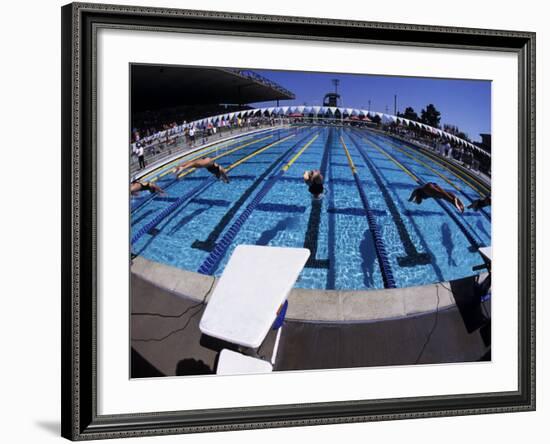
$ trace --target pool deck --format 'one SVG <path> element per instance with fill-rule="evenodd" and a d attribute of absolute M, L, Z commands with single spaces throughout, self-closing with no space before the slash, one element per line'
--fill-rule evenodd
<path fill-rule="evenodd" d="M 473 296 L 473 277 L 442 284 L 387 290 L 361 291 L 331 291 L 294 289 L 289 296 L 289 308 L 282 334 L 275 370 L 300 370 L 460 362 L 490 360 L 491 340 L 490 301 L 482 303 Z M 170 376 L 214 373 L 219 350 L 231 346 L 201 335 L 198 325 L 209 296 L 216 283 L 215 278 L 153 262 L 137 256 L 133 261 L 131 269 L 131 287 L 132 377 Z M 260 349 L 259 354 L 268 356 L 274 338 L 269 334 L 267 339 Z"/>
<path fill-rule="evenodd" d="M 345 322 L 350 321 L 368 321 L 398 318 L 432 312 L 437 308 L 444 309 L 455 305 L 449 282 L 445 283 L 397 289 L 365 290 L 323 290 L 293 289 L 289 296 L 289 307 L 286 315 L 287 320 L 302 321 Z M 159 287 L 175 293 L 196 302 L 201 302 L 210 288 L 215 286 L 217 279 L 206 275 L 180 269 L 148 260 L 142 257 L 136 257 L 132 265 L 132 273 Z"/>

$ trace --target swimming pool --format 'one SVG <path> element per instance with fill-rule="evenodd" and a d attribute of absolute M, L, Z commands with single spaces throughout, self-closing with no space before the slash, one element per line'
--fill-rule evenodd
<path fill-rule="evenodd" d="M 347 127 L 306 126 L 274 129 L 240 137 L 211 146 L 191 154 L 185 158 L 210 156 L 229 170 L 230 185 L 217 181 L 204 169 L 184 173 L 185 177 L 178 179 L 170 172 L 173 162 L 161 167 L 146 176 L 144 180 L 153 180 L 167 192 L 164 196 L 150 196 L 146 193 L 131 199 L 131 232 L 133 253 L 153 261 L 206 274 L 220 275 L 234 248 L 240 244 L 304 247 L 310 250 L 311 256 L 296 284 L 299 288 L 349 290 L 415 286 L 457 279 L 475 274 L 472 267 L 483 263 L 477 248 L 491 245 L 491 217 L 488 208 L 475 212 L 467 209 L 462 215 L 449 203 L 428 199 L 420 205 L 408 201 L 411 191 L 422 183 L 434 182 L 454 193 L 467 205 L 473 200 L 491 193 L 487 186 L 431 154 L 402 141 L 370 130 Z M 320 169 L 325 178 L 325 192 L 322 199 L 312 199 L 302 179 L 304 170 Z"/>

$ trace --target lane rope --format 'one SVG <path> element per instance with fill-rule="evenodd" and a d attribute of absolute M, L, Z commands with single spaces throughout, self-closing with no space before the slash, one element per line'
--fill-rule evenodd
<path fill-rule="evenodd" d="M 245 209 L 226 232 L 222 238 L 217 242 L 215 247 L 212 251 L 206 258 L 198 269 L 198 273 L 210 275 L 215 271 L 226 254 L 235 238 L 246 221 L 261 201 L 290 167 L 299 156 L 295 156 L 289 161 L 287 161 L 288 157 L 293 153 L 295 148 L 301 144 L 305 140 L 310 137 L 311 133 L 302 138 L 291 147 L 290 147 L 281 163 L 288 162 L 281 170 L 269 177 L 264 185 Z M 300 155 L 318 138 L 319 134 L 317 134 L 297 153 Z"/>
<path fill-rule="evenodd" d="M 385 288 L 396 288 L 396 285 L 391 266 L 379 227 L 373 214 L 367 197 L 362 186 L 361 182 L 354 163 L 346 144 L 342 136 L 340 136 L 340 140 L 343 147 L 362 202 L 370 229 L 373 237 L 375 248 L 379 263 Z"/>
<path fill-rule="evenodd" d="M 179 198 L 159 213 L 150 221 L 137 231 L 131 238 L 131 246 L 135 243 L 145 234 L 154 228 L 167 216 L 185 203 L 192 199 L 197 194 L 205 190 L 219 179 L 211 176 L 190 191 Z M 243 163 L 243 161 L 247 160 L 264 151 L 288 140 L 294 137 L 294 133 L 290 135 L 270 144 L 265 147 L 259 149 L 236 162 L 227 168 L 228 171 Z"/>

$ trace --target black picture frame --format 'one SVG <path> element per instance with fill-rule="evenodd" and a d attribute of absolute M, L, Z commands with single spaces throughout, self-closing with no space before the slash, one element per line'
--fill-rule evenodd
<path fill-rule="evenodd" d="M 72 440 L 109 438 L 352 422 L 523 411 L 535 410 L 535 33 L 511 31 L 293 17 L 77 3 L 62 7 L 62 129 L 62 436 Z M 519 68 L 519 193 L 518 346 L 519 378 L 517 391 L 447 396 L 433 396 L 398 399 L 331 402 L 323 403 L 99 416 L 97 411 L 96 350 L 96 180 L 97 176 L 95 136 L 95 38 L 98 27 L 110 27 L 179 32 L 195 32 L 231 35 L 430 47 L 512 52 L 517 55 Z"/>

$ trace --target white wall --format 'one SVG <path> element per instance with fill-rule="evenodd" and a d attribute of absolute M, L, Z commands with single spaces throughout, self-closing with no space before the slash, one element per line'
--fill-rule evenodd
<path fill-rule="evenodd" d="M 60 0 L 5 2 L 2 9 L 1 44 L 0 120 L 3 136 L 0 142 L 0 155 L 4 168 L 1 215 L 2 308 L 0 320 L 1 356 L 0 391 L 2 423 L 2 441 L 41 443 L 59 440 L 60 382 L 60 284 L 60 205 L 58 196 L 60 191 L 60 108 Z M 542 374 L 548 371 L 542 349 L 547 348 L 548 330 L 543 320 L 549 317 L 548 305 L 544 300 L 543 263 L 542 252 L 548 245 L 542 234 L 543 220 L 548 221 L 548 205 L 543 206 L 542 196 L 548 193 L 548 181 L 541 172 L 546 160 L 543 151 L 544 108 L 550 103 L 542 69 L 548 60 L 549 35 L 544 28 L 548 25 L 550 16 L 543 8 L 544 2 L 526 1 L 481 2 L 477 0 L 449 2 L 426 0 L 315 2 L 242 0 L 234 2 L 218 2 L 214 0 L 117 1 L 118 3 L 289 15 L 312 15 L 326 17 L 532 31 L 537 31 L 538 176 L 538 331 L 538 412 L 529 413 L 466 417 L 240 432 L 142 439 L 138 442 L 173 442 L 212 443 L 221 438 L 231 443 L 316 441 L 325 443 L 349 440 L 356 442 L 431 442 L 460 443 L 466 441 L 517 442 L 526 438 L 533 442 L 543 442 L 542 432 L 548 430 L 550 396 Z M 27 211 L 27 203 L 34 209 Z"/>

